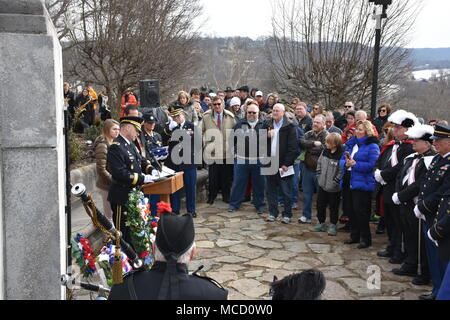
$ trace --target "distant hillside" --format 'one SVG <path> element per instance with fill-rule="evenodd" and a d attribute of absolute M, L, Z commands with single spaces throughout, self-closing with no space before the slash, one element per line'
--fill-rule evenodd
<path fill-rule="evenodd" d="M 415 69 L 419 70 L 422 69 L 437 69 L 450 68 L 450 48 L 415 48 L 411 50 L 411 58 L 413 62 Z"/>

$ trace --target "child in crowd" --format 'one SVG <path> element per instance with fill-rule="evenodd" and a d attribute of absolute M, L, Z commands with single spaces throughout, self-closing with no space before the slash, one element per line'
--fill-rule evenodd
<path fill-rule="evenodd" d="M 342 170 L 339 165 L 339 161 L 343 155 L 344 149 L 342 145 L 342 137 L 337 133 L 330 133 L 326 139 L 326 149 L 323 151 L 318 160 L 317 172 L 319 188 L 317 203 L 318 214 L 317 212 L 319 223 L 310 231 L 317 232 L 327 232 L 331 236 L 336 236 L 337 232 L 337 227 L 340 197 L 340 183 L 342 172 Z M 328 205 L 330 208 L 330 223 L 327 228 L 325 224 L 326 216 L 326 212 Z"/>

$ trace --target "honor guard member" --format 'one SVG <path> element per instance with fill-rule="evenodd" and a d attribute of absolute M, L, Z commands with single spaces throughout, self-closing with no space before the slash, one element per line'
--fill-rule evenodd
<path fill-rule="evenodd" d="M 169 141 L 169 156 L 165 162 L 165 165 L 169 168 L 177 172 L 183 172 L 183 179 L 186 198 L 186 207 L 188 214 L 195 218 L 197 216 L 196 211 L 196 194 L 197 172 L 194 158 L 195 150 L 195 136 L 200 139 L 199 134 L 196 135 L 196 128 L 193 123 L 185 120 L 183 109 L 179 108 L 174 108 L 170 110 L 170 116 L 172 119 L 166 129 L 166 133 L 171 137 Z M 184 161 L 184 154 L 185 150 L 182 136 L 178 138 L 171 138 L 177 130 L 182 130 L 186 133 L 185 137 L 189 137 L 190 151 L 189 157 L 186 157 L 187 161 Z M 180 196 L 181 190 L 171 195 L 171 205 L 174 213 L 179 213 L 181 200 Z M 175 157 L 178 157 L 183 160 L 180 164 L 174 164 Z"/>
<path fill-rule="evenodd" d="M 448 263 L 450 260 L 450 190 L 449 190 L 444 194 L 438 209 L 438 213 L 434 223 L 428 234 L 430 239 L 438 243 L 438 253 L 439 257 L 442 261 L 447 262 L 447 269 L 438 294 L 437 300 L 450 300 L 450 263 Z"/>
<path fill-rule="evenodd" d="M 124 117 L 120 119 L 120 134 L 114 141 L 109 148 L 107 158 L 107 167 L 112 176 L 112 182 L 109 190 L 108 197 L 113 213 L 113 219 L 116 229 L 121 231 L 125 240 L 130 243 L 128 229 L 125 225 L 124 205 L 128 202 L 128 195 L 131 190 L 144 184 L 153 182 L 151 175 L 152 169 L 150 162 L 142 157 L 133 142 L 138 136 L 141 131 L 141 124 L 143 119 L 139 117 Z"/>
<path fill-rule="evenodd" d="M 159 221 L 154 245 L 155 262 L 150 270 L 131 273 L 122 284 L 114 285 L 111 290 L 108 300 L 227 300 L 228 292 L 212 279 L 198 276 L 195 271 L 192 275 L 188 275 L 188 264 L 196 253 L 194 223 L 192 217 L 188 214 L 180 216 L 167 212 L 163 212 Z"/>
<path fill-rule="evenodd" d="M 394 124 L 393 131 L 395 139 L 390 145 L 388 144 L 386 149 L 376 164 L 375 177 L 376 181 L 382 185 L 383 206 L 385 214 L 385 221 L 389 240 L 389 244 L 385 250 L 376 254 L 381 257 L 390 257 L 389 262 L 393 264 L 402 264 L 404 257 L 402 250 L 402 238 L 401 223 L 399 213 L 400 207 L 392 202 L 392 197 L 396 190 L 396 179 L 402 167 L 404 159 L 409 155 L 413 153 L 412 142 L 405 133 L 410 128 L 420 123 L 415 115 L 400 109 L 394 113 L 387 120 Z"/>
<path fill-rule="evenodd" d="M 433 137 L 434 145 L 438 155 L 436 155 L 431 164 L 429 169 L 421 183 L 420 187 L 420 191 L 417 204 L 414 210 L 416 217 L 425 220 L 427 227 L 424 231 L 424 235 L 427 239 L 426 244 L 426 248 L 428 260 L 432 281 L 433 289 L 431 294 L 427 295 L 423 295 L 419 297 L 422 300 L 434 300 L 439 292 L 444 274 L 447 267 L 448 261 L 443 261 L 439 258 L 437 244 L 428 239 L 428 230 L 434 225 L 439 205 L 443 197 L 450 189 L 450 127 L 439 124 L 436 124 Z"/>
<path fill-rule="evenodd" d="M 432 148 L 433 141 L 431 138 L 434 132 L 434 128 L 428 125 L 418 125 L 407 130 L 406 134 L 410 139 L 414 139 L 413 148 L 416 152 L 406 157 L 403 165 L 397 179 L 397 191 L 392 197 L 393 202 L 401 207 L 399 212 L 402 226 L 403 226 L 404 242 L 406 257 L 401 267 L 392 270 L 393 274 L 415 277 L 412 284 L 419 285 L 425 285 L 429 283 L 430 278 L 425 249 L 425 240 L 421 234 L 424 227 L 421 220 L 419 220 L 415 217 L 414 210 L 420 190 L 420 184 L 436 154 Z M 418 256 L 420 251 L 420 257 Z"/>
<path fill-rule="evenodd" d="M 153 115 L 149 114 L 144 114 L 143 118 L 144 120 L 143 129 L 141 135 L 141 143 L 145 148 L 145 153 L 149 161 L 151 161 L 153 167 L 157 166 L 154 161 L 164 160 L 164 157 L 161 158 L 152 156 L 153 154 L 152 150 L 162 147 L 162 138 L 160 134 L 154 131 L 157 120 Z M 150 206 L 152 215 L 156 217 L 157 209 L 157 203 L 160 202 L 160 195 L 151 194 L 153 195 L 146 195 L 150 202 Z"/>
<path fill-rule="evenodd" d="M 162 139 L 161 135 L 158 133 L 154 131 L 157 122 L 156 118 L 152 115 L 148 114 L 143 115 L 144 123 L 144 129 L 142 133 L 143 137 L 143 141 L 142 141 L 145 146 L 146 152 L 149 153 L 153 150 L 159 148 L 163 147 Z"/>

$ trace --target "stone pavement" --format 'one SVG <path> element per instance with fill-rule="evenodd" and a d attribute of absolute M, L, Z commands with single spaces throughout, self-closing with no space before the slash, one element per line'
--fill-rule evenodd
<path fill-rule="evenodd" d="M 416 286 L 411 284 L 411 278 L 398 276 L 389 271 L 400 265 L 389 264 L 387 260 L 376 256 L 376 252 L 383 249 L 387 240 L 386 235 L 375 235 L 375 225 L 372 225 L 373 244 L 372 248 L 359 250 L 355 245 L 343 245 L 349 234 L 341 232 L 335 237 L 328 236 L 327 233 L 315 233 L 308 231 L 314 225 L 303 225 L 296 223 L 301 210 L 293 210 L 294 216 L 290 225 L 282 224 L 280 220 L 270 223 L 265 221 L 267 214 L 259 216 L 249 202 L 244 203 L 239 211 L 228 213 L 228 205 L 219 200 L 212 205 L 200 202 L 197 207 L 198 216 L 195 220 L 196 233 L 197 255 L 189 265 L 190 272 L 195 271 L 200 265 L 204 266 L 200 273 L 216 280 L 229 290 L 229 300 L 261 300 L 268 299 L 269 285 L 275 275 L 280 279 L 287 275 L 311 268 L 317 268 L 324 273 L 327 283 L 325 292 L 322 298 L 328 300 L 417 300 L 419 295 L 431 292 L 431 286 Z M 367 289 L 367 280 L 373 273 L 368 273 L 368 266 L 381 271 L 381 289 Z M 78 290 L 75 294 L 75 299 L 80 300 L 91 299 L 85 290 Z"/>
<path fill-rule="evenodd" d="M 265 221 L 267 214 L 259 216 L 249 202 L 243 204 L 240 210 L 232 213 L 227 212 L 227 205 L 221 201 L 217 201 L 212 205 L 198 204 L 198 217 L 195 221 L 196 233 L 197 255 L 188 267 L 192 271 L 203 265 L 202 273 L 216 280 L 229 290 L 229 299 L 237 300 L 260 299 L 268 299 L 269 285 L 275 274 L 278 278 L 310 268 L 317 268 L 323 272 L 327 280 L 327 284 L 323 299 L 328 300 L 417 300 L 419 295 L 431 292 L 431 286 L 416 286 L 410 283 L 412 278 L 397 276 L 390 271 L 399 265 L 390 265 L 386 259 L 377 257 L 376 252 L 382 250 L 387 240 L 386 235 L 375 235 L 375 225 L 372 225 L 373 246 L 367 249 L 358 250 L 355 245 L 343 245 L 349 233 L 340 232 L 335 238 L 324 233 L 314 233 L 309 231 L 312 225 L 298 225 L 299 210 L 293 210 L 294 216 L 290 225 L 282 224 L 280 220 L 271 223 Z M 373 274 L 373 269 L 381 271 L 381 289 L 367 289 L 367 278 Z"/>

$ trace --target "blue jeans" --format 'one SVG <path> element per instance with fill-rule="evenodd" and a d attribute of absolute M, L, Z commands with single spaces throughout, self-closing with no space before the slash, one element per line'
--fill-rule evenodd
<path fill-rule="evenodd" d="M 441 260 L 438 256 L 438 250 L 436 246 L 428 237 L 427 233 L 429 229 L 428 228 L 424 222 L 422 228 L 426 251 L 432 282 L 432 293 L 436 295 L 438 294 L 442 284 L 444 276 L 445 275 L 448 263 Z"/>
<path fill-rule="evenodd" d="M 184 172 L 183 178 L 185 194 L 186 194 L 186 205 L 188 213 L 194 213 L 196 209 L 196 192 L 197 172 L 196 168 L 185 171 Z M 180 195 L 181 189 L 175 193 L 171 195 L 171 206 L 173 211 L 180 212 L 180 206 L 181 200 Z"/>
<path fill-rule="evenodd" d="M 230 201 L 229 205 L 230 209 L 238 209 L 243 202 L 249 178 L 251 175 L 252 183 L 252 193 L 253 197 L 252 202 L 257 210 L 265 208 L 264 198 L 265 182 L 264 176 L 261 175 L 261 165 L 259 161 L 255 164 L 250 164 L 248 160 L 241 164 L 240 165 L 235 158 L 234 169 L 233 183 L 230 197 Z"/>
<path fill-rule="evenodd" d="M 298 204 L 299 200 L 299 183 L 301 171 L 300 167 L 300 163 L 296 163 L 293 165 L 294 171 L 294 176 L 292 194 L 291 198 L 293 205 L 294 203 Z M 279 203 L 283 203 L 284 199 L 282 194 L 280 192 L 278 199 Z"/>
<path fill-rule="evenodd" d="M 304 196 L 303 210 L 303 214 L 307 219 L 311 219 L 312 215 L 312 206 L 313 196 L 318 190 L 318 184 L 316 172 L 308 170 L 305 166 L 303 166 L 302 175 L 302 185 Z"/>
<path fill-rule="evenodd" d="M 267 186 L 266 191 L 266 195 L 269 206 L 269 214 L 277 218 L 279 214 L 278 207 L 278 196 L 280 193 L 283 197 L 284 203 L 284 212 L 282 213 L 283 217 L 292 217 L 292 193 L 294 177 L 293 175 L 282 179 L 278 174 L 271 176 L 266 176 L 266 180 Z"/>

